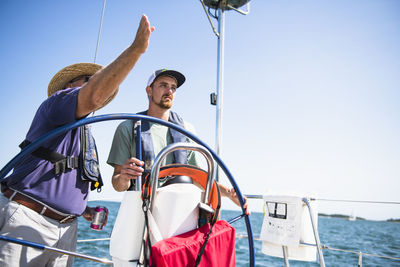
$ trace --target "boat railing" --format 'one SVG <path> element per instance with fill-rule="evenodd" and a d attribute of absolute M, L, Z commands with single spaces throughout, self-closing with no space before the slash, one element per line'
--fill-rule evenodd
<path fill-rule="evenodd" d="M 322 244 L 321 244 L 320 248 L 323 250 L 328 250 L 341 252 L 346 253 L 354 254 L 358 255 L 358 267 L 362 267 L 362 261 L 364 256 L 380 258 L 384 259 L 400 261 L 400 257 L 396 257 L 384 255 L 374 254 L 355 250 L 351 250 L 336 248 Z M 111 239 L 109 238 L 98 238 L 96 239 L 86 239 L 78 240 L 78 243 L 87 243 L 91 242 L 108 241 Z M 246 235 L 237 233 L 236 235 L 236 239 L 246 239 L 249 237 Z M 317 244 L 313 244 L 301 242 L 300 244 L 306 246 L 312 246 L 313 248 Z M 254 241 L 261 241 L 260 237 L 258 236 L 254 236 Z M 233 221 L 229 221 L 230 224 Z"/>
<path fill-rule="evenodd" d="M 363 256 L 367 256 L 374 257 L 391 260 L 395 260 L 400 261 L 400 257 L 396 257 L 384 255 L 374 254 L 355 250 L 351 250 L 336 248 L 322 244 L 321 245 L 321 249 L 324 250 L 329 250 L 347 253 L 355 254 L 359 255 L 359 257 L 358 266 L 361 267 L 362 266 L 362 262 Z M 246 239 L 248 235 L 240 234 L 236 234 L 236 238 L 239 239 Z M 312 246 L 313 248 L 317 244 L 313 244 L 301 242 L 300 244 L 306 246 Z M 262 241 L 259 236 L 254 236 L 254 240 L 257 241 Z M 89 242 L 92 240 L 86 240 Z"/>
<path fill-rule="evenodd" d="M 310 217 L 312 224 L 313 229 L 316 242 L 316 244 L 312 244 L 308 243 L 300 242 L 300 245 L 308 246 L 317 247 L 321 266 L 325 266 L 324 259 L 322 252 L 322 250 L 328 250 L 337 251 L 355 254 L 359 255 L 358 260 L 358 267 L 362 267 L 362 262 L 363 256 L 377 257 L 392 260 L 396 260 L 400 261 L 400 257 L 396 257 L 362 252 L 363 251 L 358 251 L 335 248 L 321 244 L 320 245 L 319 235 L 317 231 L 317 228 L 314 223 L 310 205 L 308 201 L 319 201 L 342 202 L 358 203 L 373 204 L 400 204 L 400 202 L 392 201 L 384 201 L 362 200 L 353 200 L 335 199 L 313 198 L 307 199 L 303 198 L 303 202 L 307 204 L 310 212 Z M 249 199 L 263 199 L 263 195 L 250 195 L 244 194 Z M 289 266 L 288 265 L 287 255 L 285 253 L 285 249 L 283 249 L 284 255 L 285 266 Z M 247 238 L 247 236 L 238 234 L 235 238 Z M 263 240 L 258 236 L 254 236 L 254 240 L 261 241 Z"/>
<path fill-rule="evenodd" d="M 377 254 L 364 252 L 359 250 L 353 250 L 337 248 L 319 243 L 319 245 L 310 243 L 300 242 L 300 245 L 313 247 L 317 247 L 321 250 L 334 251 L 358 255 L 358 267 L 362 267 L 363 263 L 363 257 L 372 257 L 396 261 L 400 261 L 400 257 L 397 257 Z M 357 200 L 353 200 L 333 199 L 314 198 L 313 201 L 348 202 L 364 203 L 383 204 L 400 204 L 400 202 L 386 201 Z M 109 238 L 100 238 L 96 239 L 92 239 L 78 240 L 79 243 L 89 242 L 108 241 L 111 239 Z M 249 199 L 259 199 L 259 200 L 263 199 L 263 195 L 244 194 Z M 227 221 L 231 224 L 242 218 L 244 214 L 241 214 Z M 236 233 L 236 239 L 246 239 L 249 237 L 244 234 Z M 254 236 L 253 241 L 263 241 L 259 236 Z M 287 267 L 288 263 L 288 260 L 285 260 Z"/>
<path fill-rule="evenodd" d="M 358 250 L 353 250 L 336 248 L 322 244 L 320 242 L 319 237 L 315 237 L 318 238 L 318 242 L 316 239 L 316 244 L 301 242 L 300 241 L 300 245 L 313 247 L 317 247 L 319 255 L 320 261 L 320 266 L 325 266 L 324 258 L 321 250 L 328 250 L 341 252 L 346 253 L 354 254 L 358 255 L 358 267 L 362 267 L 363 261 L 363 257 L 373 257 L 385 259 L 392 260 L 400 261 L 400 257 L 396 257 L 363 252 Z M 344 200 L 322 199 L 317 200 L 326 201 L 354 202 L 369 203 L 400 204 L 400 203 L 396 202 L 371 201 L 349 200 Z M 96 239 L 92 239 L 78 240 L 78 243 L 108 241 L 111 239 L 109 238 L 98 238 Z M 242 218 L 243 214 L 242 214 L 227 221 L 231 224 Z M 262 195 L 244 195 L 250 199 L 262 199 Z M 236 233 L 236 239 L 247 239 L 248 237 L 247 235 Z M 284 252 L 285 267 L 289 265 L 289 261 Z M 262 239 L 258 236 L 254 236 L 253 241 L 262 241 Z M 318 232 L 314 233 L 318 236 Z M 316 199 L 312 199 L 315 201 Z M 302 200 L 306 203 L 306 201 Z M 314 228 L 314 222 L 313 225 Z"/>

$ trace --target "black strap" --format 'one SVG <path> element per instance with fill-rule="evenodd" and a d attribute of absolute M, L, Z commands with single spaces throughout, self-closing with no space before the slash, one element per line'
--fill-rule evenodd
<path fill-rule="evenodd" d="M 31 153 L 33 155 L 39 158 L 49 161 L 54 164 L 55 175 L 56 174 L 57 175 L 61 173 L 65 172 L 69 169 L 73 169 L 78 168 L 79 164 L 79 158 L 77 157 L 70 156 L 66 157 L 66 156 L 55 151 L 41 146 Z M 31 142 L 27 140 L 25 140 L 18 146 L 22 149 L 23 149 L 28 146 Z"/>
<path fill-rule="evenodd" d="M 221 196 L 219 188 L 217 183 L 216 187 L 218 195 L 218 202 L 215 213 L 214 217 L 210 223 L 210 228 L 208 233 L 196 259 L 195 266 L 196 267 L 199 265 L 203 254 L 204 254 L 205 248 L 211 234 L 212 230 L 213 227 L 217 220 L 219 212 L 221 205 Z"/>
<path fill-rule="evenodd" d="M 145 227 L 147 230 L 147 237 L 144 241 L 143 239 L 144 257 L 144 263 L 143 263 L 145 267 L 150 267 L 155 264 L 150 265 L 150 260 L 148 259 L 152 259 L 152 246 L 150 238 L 150 229 L 148 216 L 150 201 L 150 175 L 147 175 L 145 179 L 144 186 L 141 197 L 142 197 L 142 209 L 144 213 L 145 223 Z M 147 254 L 147 249 L 149 249 L 149 253 L 150 255 Z"/>
<path fill-rule="evenodd" d="M 53 164 L 56 163 L 56 162 L 66 158 L 64 155 L 57 152 L 41 146 L 31 153 L 31 154 L 35 156 L 49 161 L 53 163 Z M 18 146 L 22 149 L 23 149 L 28 146 L 31 142 L 27 140 L 25 140 Z"/>
<path fill-rule="evenodd" d="M 54 168 L 56 176 L 57 175 L 64 172 L 69 169 L 74 169 L 79 167 L 79 158 L 77 157 L 67 157 L 65 158 L 60 160 L 54 163 Z"/>

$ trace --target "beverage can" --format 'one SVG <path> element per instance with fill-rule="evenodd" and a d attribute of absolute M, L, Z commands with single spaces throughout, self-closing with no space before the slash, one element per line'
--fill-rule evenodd
<path fill-rule="evenodd" d="M 108 210 L 106 207 L 102 206 L 97 206 L 95 209 L 95 211 L 92 222 L 91 221 L 90 227 L 91 229 L 99 231 L 103 228 L 106 218 L 108 214 Z"/>

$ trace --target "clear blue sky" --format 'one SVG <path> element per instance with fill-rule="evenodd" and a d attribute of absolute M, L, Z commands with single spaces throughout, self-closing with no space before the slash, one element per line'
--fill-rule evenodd
<path fill-rule="evenodd" d="M 262 194 L 267 191 L 315 193 L 318 198 L 388 201 L 399 201 L 400 175 L 400 2 L 396 0 L 306 1 L 283 1 L 253 0 L 249 16 L 244 16 L 232 11 L 226 12 L 225 59 L 225 80 L 223 116 L 222 158 L 233 174 L 242 191 L 247 194 Z M 199 0 L 173 1 L 107 1 L 97 63 L 107 65 L 133 40 L 141 14 L 145 12 L 156 29 L 152 35 L 148 50 L 122 85 L 114 101 L 96 114 L 128 112 L 135 113 L 147 108 L 145 91 L 146 81 L 153 70 L 161 68 L 178 69 L 186 75 L 187 81 L 177 92 L 174 109 L 195 126 L 199 137 L 214 148 L 215 141 L 215 107 L 209 104 L 209 96 L 216 88 L 217 50 L 217 39 L 212 31 Z M 93 62 L 103 0 L 34 1 L 4 0 L 0 2 L 0 70 L 2 82 L 0 148 L 0 167 L 4 166 L 19 151 L 18 144 L 23 140 L 38 106 L 47 96 L 47 85 L 52 76 L 64 66 L 78 62 Z M 319 202 L 319 212 L 351 214 L 374 219 L 400 218 L 400 205 L 380 205 Z M 107 183 L 103 193 L 92 194 L 92 198 L 119 199 L 122 194 L 114 192 L 109 182 L 113 169 L 105 164 L 114 130 L 119 122 L 108 122 L 95 125 L 94 134 L 98 143 L 103 175 Z M 261 205 L 252 201 L 253 209 L 261 211 Z"/>

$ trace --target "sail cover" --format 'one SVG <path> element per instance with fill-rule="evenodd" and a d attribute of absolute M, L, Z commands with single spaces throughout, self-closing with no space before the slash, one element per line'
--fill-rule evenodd
<path fill-rule="evenodd" d="M 158 242 L 152 246 L 152 256 L 156 267 L 165 267 L 170 266 L 179 267 L 194 266 L 198 254 L 206 236 L 210 228 L 210 224 L 206 224 L 206 225 L 183 234 L 172 237 Z M 200 262 L 199 267 L 221 266 L 228 267 L 232 267 L 236 266 L 235 255 L 235 229 L 225 221 L 221 220 L 215 223 L 211 234 Z"/>

